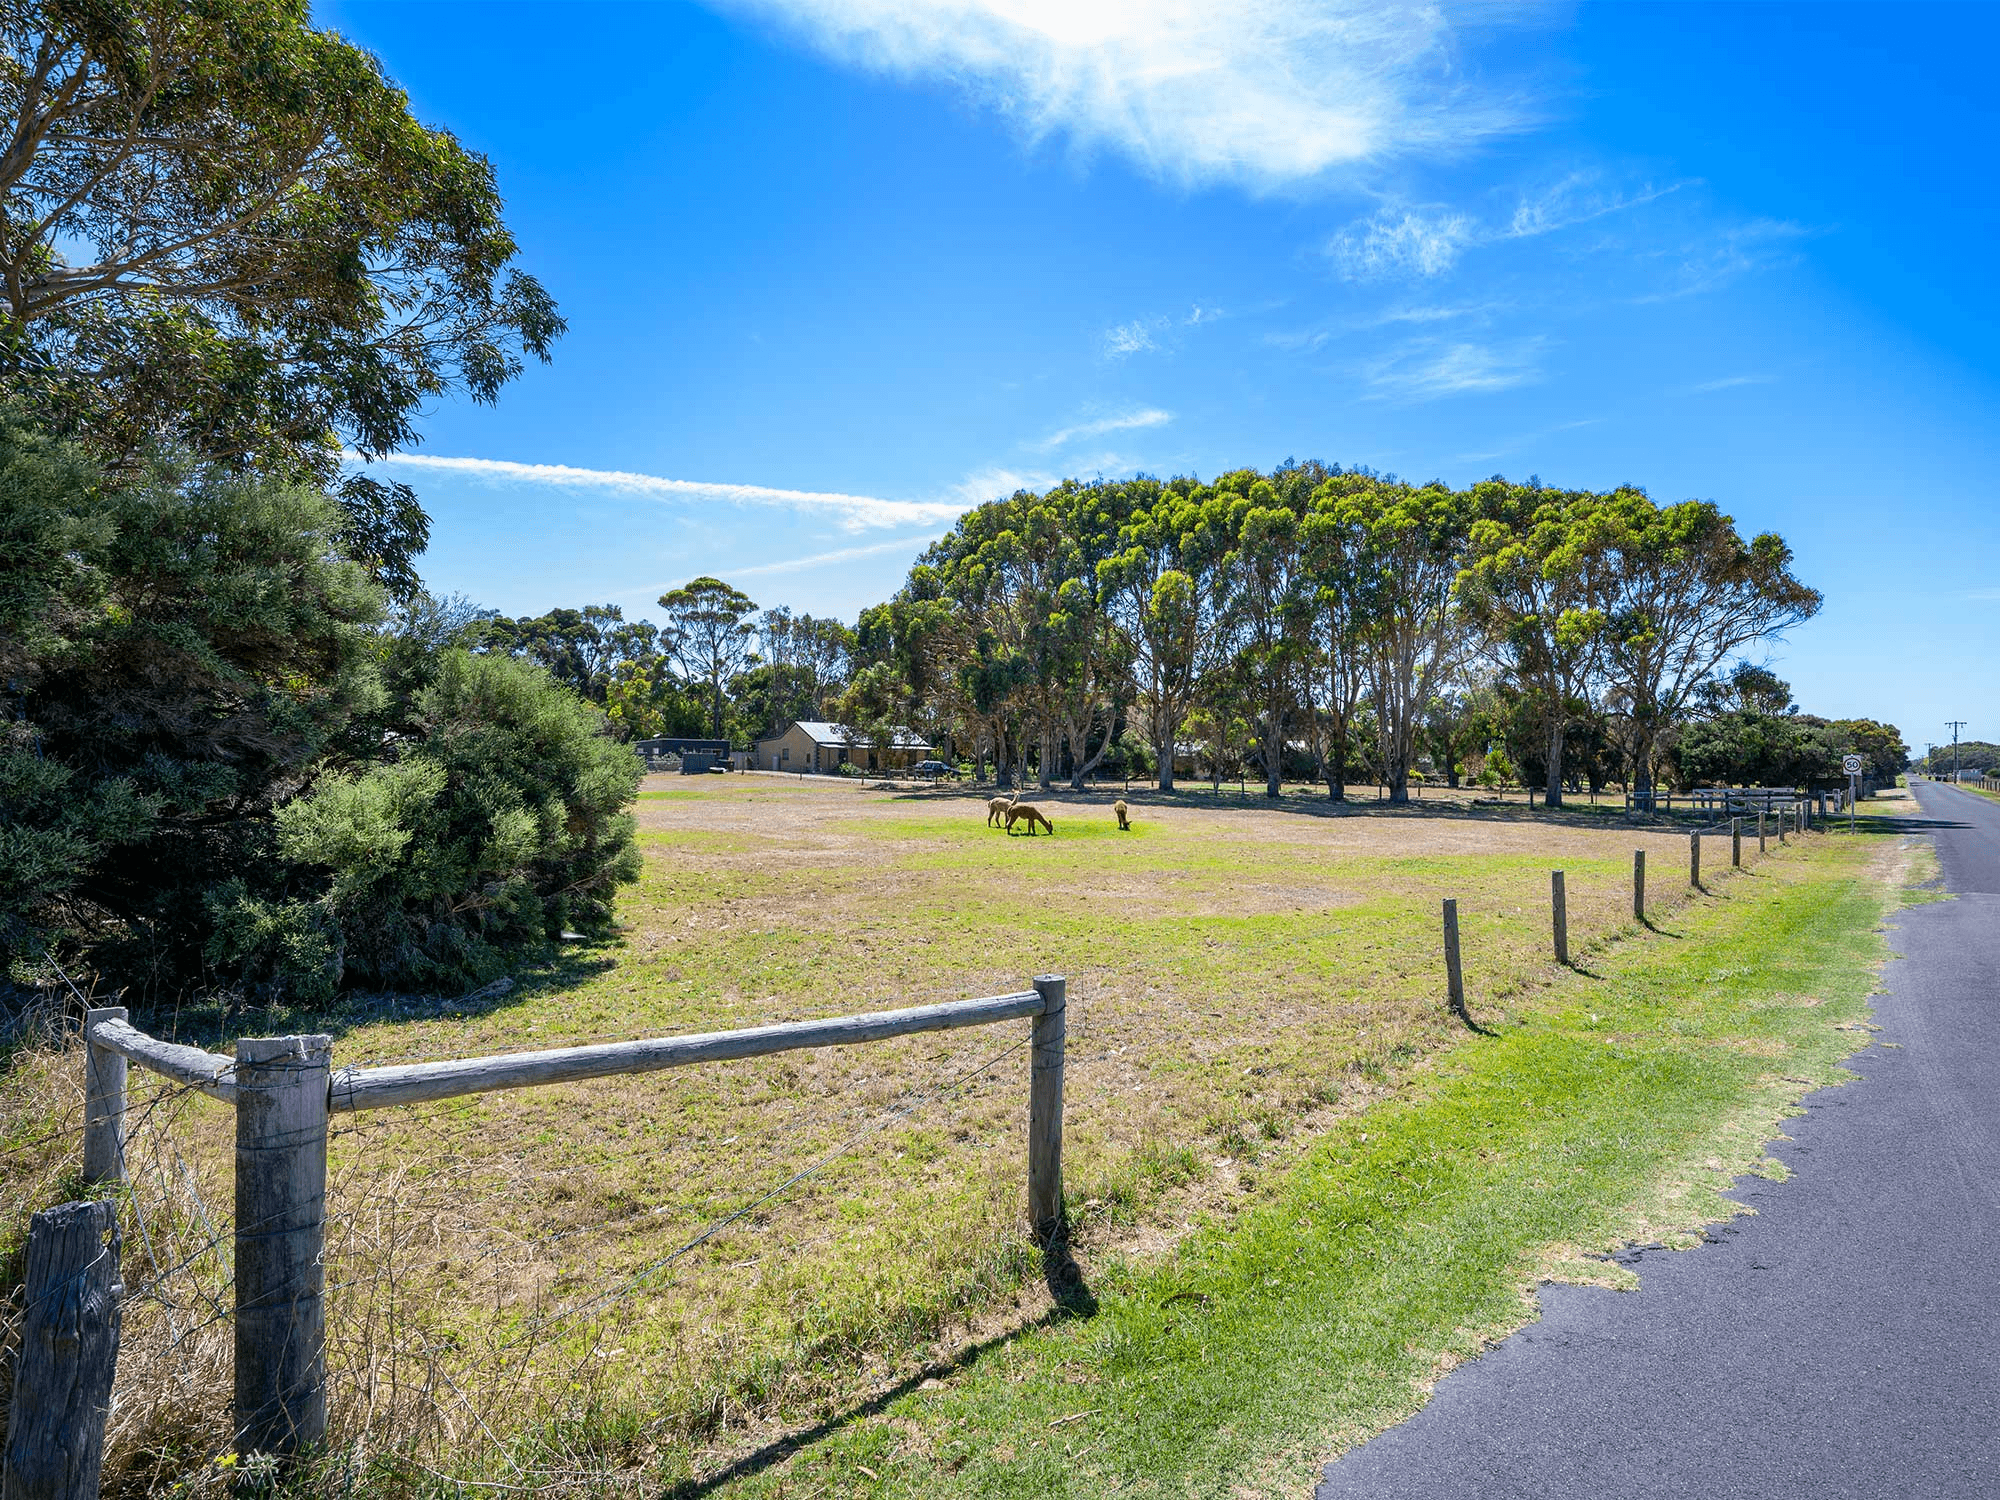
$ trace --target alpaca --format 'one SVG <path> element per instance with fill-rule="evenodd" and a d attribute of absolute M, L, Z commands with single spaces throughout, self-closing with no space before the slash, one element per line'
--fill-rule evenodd
<path fill-rule="evenodd" d="M 1128 819 L 1128 806 L 1122 798 L 1113 803 L 1113 810 L 1116 816 L 1120 831 L 1130 831 L 1130 825 Z"/>
<path fill-rule="evenodd" d="M 1034 836 L 1037 823 L 1052 834 L 1053 824 L 1038 806 L 1031 804 L 1017 802 L 1009 807 L 1006 812 L 1006 828 L 1011 834 L 1015 821 L 1024 819 L 1027 823 L 1029 836 Z"/>
<path fill-rule="evenodd" d="M 989 827 L 1000 826 L 1000 820 L 1004 818 L 1009 808 L 1018 800 L 1019 794 L 1017 788 L 1006 797 L 994 797 L 988 800 L 989 811 L 987 821 Z"/>

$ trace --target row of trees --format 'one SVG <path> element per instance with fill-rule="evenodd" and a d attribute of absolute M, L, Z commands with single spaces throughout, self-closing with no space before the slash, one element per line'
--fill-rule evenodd
<path fill-rule="evenodd" d="M 1635 487 L 1583 492 L 1492 479 L 1463 490 L 1319 464 L 1287 463 L 1268 475 L 1242 469 L 1214 480 L 1073 481 L 978 507 L 923 555 L 894 599 L 863 611 L 855 628 L 758 606 L 722 581 L 706 577 L 661 598 L 666 625 L 630 627 L 611 606 L 493 625 L 491 647 L 533 653 L 636 733 L 696 732 L 705 706 L 708 730 L 747 740 L 792 718 L 839 718 L 870 734 L 904 723 L 995 764 L 1003 781 L 1034 771 L 1080 784 L 1096 770 L 1152 770 L 1167 789 L 1192 748 L 1211 770 L 1247 759 L 1275 796 L 1286 777 L 1313 776 L 1339 799 L 1352 779 L 1380 779 L 1400 801 L 1414 767 L 1426 759 L 1455 784 L 1462 766 L 1532 777 L 1554 807 L 1570 786 L 1626 779 L 1645 803 L 1658 773 L 1682 783 L 1834 780 L 1842 753 L 1860 750 L 1887 779 L 1907 758 L 1893 727 L 1799 715 L 1786 685 L 1742 656 L 1817 611 L 1820 596 L 1792 575 L 1789 550 L 1775 534 L 1746 538 L 1709 502 L 1661 506 Z"/>
<path fill-rule="evenodd" d="M 1682 723 L 1712 712 L 1718 679 L 1735 658 L 1815 613 L 1821 597 L 1792 574 L 1790 549 L 1774 534 L 1745 539 L 1711 502 L 1658 505 L 1641 490 L 1573 491 L 1492 479 L 1463 490 L 1308 462 L 1265 473 L 1242 469 L 1213 480 L 1071 481 L 979 507 L 924 553 L 897 597 L 860 615 L 842 710 L 859 728 L 902 721 L 993 757 L 1007 779 L 1033 759 L 1044 782 L 1063 772 L 1078 786 L 1136 730 L 1164 788 L 1173 786 L 1177 750 L 1191 742 L 1247 753 L 1273 796 L 1298 760 L 1339 799 L 1357 766 L 1373 766 L 1400 800 L 1425 749 L 1451 771 L 1493 714 L 1472 711 L 1487 687 L 1517 722 L 1538 725 L 1543 793 L 1553 807 L 1604 742 L 1615 746 L 1643 803 Z M 1594 742 L 1586 757 L 1568 751 L 1575 734 Z"/>

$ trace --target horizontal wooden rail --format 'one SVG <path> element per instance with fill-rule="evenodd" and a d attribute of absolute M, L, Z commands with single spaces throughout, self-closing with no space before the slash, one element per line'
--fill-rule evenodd
<path fill-rule="evenodd" d="M 86 1027 L 86 1040 L 95 1046 L 117 1054 L 156 1073 L 227 1103 L 236 1103 L 238 1091 L 234 1079 L 236 1060 L 192 1046 L 163 1041 L 140 1031 L 123 1019 L 96 1019 Z"/>
<path fill-rule="evenodd" d="M 471 1094 L 765 1055 L 784 1051 L 855 1044 L 915 1033 L 981 1025 L 1042 1014 L 1048 1004 L 1040 993 L 1026 992 L 851 1016 L 785 1023 L 736 1030 L 507 1054 L 470 1059 L 338 1070 L 332 1076 L 330 1108 L 349 1111 L 425 1102 Z"/>

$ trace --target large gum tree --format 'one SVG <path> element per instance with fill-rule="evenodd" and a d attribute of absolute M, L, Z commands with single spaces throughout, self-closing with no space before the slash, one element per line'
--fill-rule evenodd
<path fill-rule="evenodd" d="M 411 444 L 422 405 L 451 389 L 490 402 L 530 356 L 545 359 L 564 326 L 543 287 L 519 269 L 490 164 L 445 132 L 422 126 L 371 55 L 312 23 L 305 0 L 9 0 L 0 6 L 0 374 L 43 429 L 78 442 L 114 476 L 132 473 L 163 448 L 210 466 L 332 488 L 346 513 L 344 548 L 401 593 L 417 587 L 411 561 L 426 545 L 428 522 L 409 488 L 345 472 L 345 452 L 376 458 Z"/>

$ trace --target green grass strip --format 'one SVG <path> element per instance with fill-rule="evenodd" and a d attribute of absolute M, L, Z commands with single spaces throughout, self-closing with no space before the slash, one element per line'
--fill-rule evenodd
<path fill-rule="evenodd" d="M 789 1457 L 766 1456 L 674 1494 L 956 1496 L 1301 1494 L 1320 1461 L 1413 1412 L 1430 1377 L 1531 1319 L 1533 1281 L 1572 1246 L 1586 1252 L 1730 1214 L 1719 1192 L 1762 1158 L 1762 1147 L 1809 1085 L 1836 1080 L 1858 1042 L 1882 942 L 1876 928 L 1891 894 L 1867 868 L 1880 839 L 1825 839 L 1771 862 L 1668 920 L 1667 929 L 1591 959 L 1597 972 L 1567 977 L 1443 1058 L 1413 1092 L 1343 1121 L 1264 1182 L 1240 1212 L 1200 1224 L 1165 1258 L 1090 1271 L 1095 1310 L 992 1342 L 937 1379 L 904 1387 L 870 1409 L 835 1416 Z"/>

